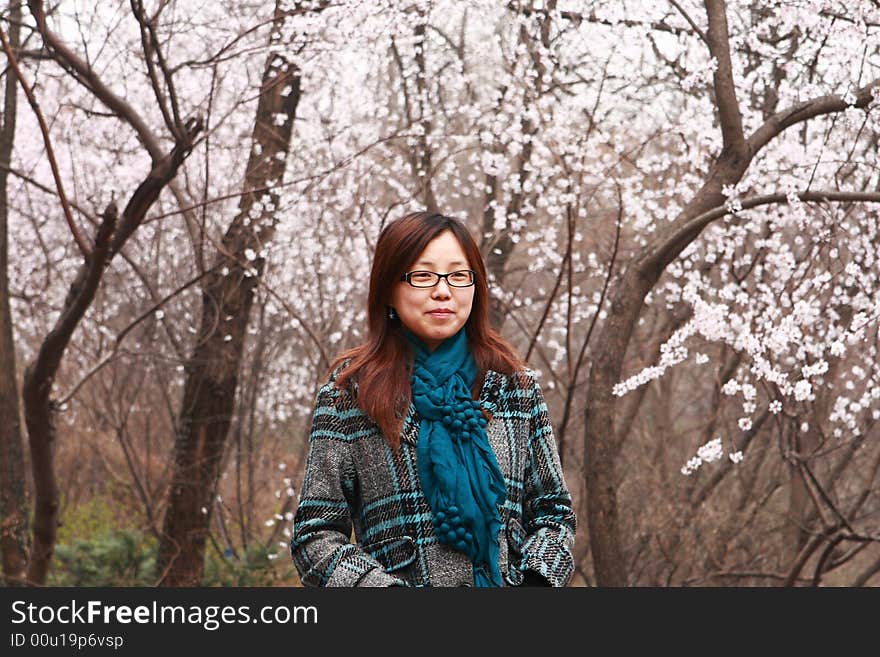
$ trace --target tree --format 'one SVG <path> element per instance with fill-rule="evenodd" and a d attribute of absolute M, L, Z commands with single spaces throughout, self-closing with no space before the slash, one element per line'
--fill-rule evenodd
<path fill-rule="evenodd" d="M 158 579 L 191 584 L 224 568 L 241 575 L 253 555 L 272 560 L 288 535 L 315 392 L 336 352 L 363 339 L 365 279 L 377 235 L 387 220 L 430 206 L 467 220 L 490 264 L 495 322 L 539 373 L 579 516 L 576 583 L 679 585 L 872 583 L 880 564 L 870 520 L 880 507 L 875 484 L 880 464 L 876 219 L 878 116 L 876 102 L 878 9 L 873 2 L 630 2 L 599 0 L 585 8 L 559 2 L 419 0 L 404 3 L 306 2 L 276 6 L 257 4 L 120 3 L 61 3 L 47 19 L 113 95 L 111 99 L 55 50 L 18 49 L 20 67 L 40 104 L 62 184 L 51 185 L 44 136 L 32 112 L 19 113 L 9 171 L 10 299 L 18 355 L 28 363 L 65 309 L 66 281 L 75 280 L 114 190 L 137 189 L 154 157 L 172 151 L 179 117 L 206 117 L 188 156 L 109 266 L 64 350 L 53 393 L 56 478 L 64 483 L 60 519 L 96 500 L 113 497 L 119 527 L 166 537 Z M 274 44 L 281 42 L 295 96 L 296 146 L 282 147 L 256 133 Z M 273 134 L 283 142 L 292 117 L 285 105 Z M 39 22 L 25 19 L 22 40 L 43 38 Z"/>
<path fill-rule="evenodd" d="M 22 437 L 11 309 L 9 301 L 8 258 L 8 177 L 16 126 L 17 104 L 17 80 L 8 65 L 5 80 L 3 123 L 0 132 L 0 417 L 4 418 L 0 431 L 0 516 L 3 520 L 0 526 L 0 552 L 2 556 L 4 581 L 9 585 L 22 585 L 26 578 L 28 551 L 28 519 Z M 9 5 L 10 27 L 8 41 L 3 33 L 5 47 L 14 52 L 21 46 L 20 31 L 21 10 L 19 3 L 14 0 Z"/>
<path fill-rule="evenodd" d="M 197 586 L 202 582 L 205 548 L 233 411 L 246 334 L 256 287 L 262 274 L 264 259 L 261 253 L 271 241 L 277 219 L 278 193 L 275 188 L 282 178 L 300 93 L 300 78 L 296 68 L 285 55 L 284 29 L 287 12 L 278 1 L 276 5 L 252 136 L 252 146 L 238 212 L 225 234 L 216 262 L 202 289 L 202 308 L 198 343 L 186 366 L 186 378 L 175 444 L 174 471 L 157 566 L 160 584 L 168 586 Z"/>
<path fill-rule="evenodd" d="M 104 270 L 110 259 L 119 252 L 144 219 L 148 210 L 182 164 L 202 126 L 200 119 L 181 119 L 175 110 L 175 123 L 169 126 L 175 145 L 167 154 L 160 149 L 158 141 L 128 104 L 115 95 L 97 76 L 92 68 L 65 45 L 48 27 L 42 3 L 34 0 L 29 6 L 48 53 L 75 79 L 89 89 L 100 101 L 135 128 L 153 160 L 149 173 L 131 194 L 120 217 L 114 203 L 109 204 L 103 214 L 92 244 L 87 244 L 72 218 L 60 181 L 57 165 L 53 165 L 59 194 L 72 235 L 84 258 L 71 285 L 61 313 L 52 330 L 43 340 L 36 358 L 25 370 L 23 394 L 35 489 L 33 531 L 33 545 L 27 572 L 28 581 L 37 584 L 45 583 L 56 539 L 59 501 L 53 458 L 55 439 L 55 405 L 50 396 L 52 385 L 71 336 L 94 298 Z M 19 78 L 42 125 L 47 151 L 54 163 L 49 135 L 33 95 L 24 78 Z"/>

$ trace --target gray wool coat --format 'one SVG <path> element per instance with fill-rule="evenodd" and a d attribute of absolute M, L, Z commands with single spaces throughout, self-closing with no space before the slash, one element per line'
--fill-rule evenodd
<path fill-rule="evenodd" d="M 465 554 L 439 542 L 435 536 L 430 507 L 420 488 L 416 452 L 421 417 L 411 404 L 402 431 L 400 448 L 395 454 L 372 420 L 354 402 L 351 392 L 338 390 L 333 384 L 344 363 L 319 390 L 313 417 L 306 471 L 292 528 L 291 555 L 305 586 L 473 586 L 472 565 Z M 534 571 L 556 587 L 566 586 L 573 573 L 572 551 L 577 523 L 560 465 L 555 438 L 542 392 L 533 372 L 526 370 L 526 385 L 518 385 L 512 377 L 490 370 L 484 380 L 479 400 L 493 415 L 485 430 L 507 484 L 507 497 L 501 509 L 502 525 L 499 534 L 499 567 L 506 586 L 520 586 L 525 571 Z"/>

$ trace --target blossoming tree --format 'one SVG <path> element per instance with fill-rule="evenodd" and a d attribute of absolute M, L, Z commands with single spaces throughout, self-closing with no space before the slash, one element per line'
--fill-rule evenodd
<path fill-rule="evenodd" d="M 880 7 L 870 0 L 721 1 L 399 0 L 277 3 L 285 21 L 258 3 L 218 4 L 204 16 L 172 1 L 135 15 L 62 3 L 56 29 L 154 131 L 196 111 L 205 117 L 205 130 L 133 239 L 109 268 L 65 356 L 53 413 L 67 420 L 59 434 L 93 426 L 101 472 L 113 472 L 162 546 L 158 581 L 195 583 L 207 544 L 234 560 L 257 544 L 273 557 L 284 552 L 314 395 L 335 352 L 362 339 L 366 274 L 375 240 L 384 223 L 409 210 L 430 208 L 465 218 L 479 239 L 490 270 L 494 321 L 540 374 L 580 521 L 575 555 L 579 584 L 865 583 L 880 570 L 875 523 L 880 443 L 871 439 L 880 413 L 877 359 L 877 170 Z M 33 241 L 41 246 L 10 259 L 13 310 L 21 352 L 29 360 L 64 303 L 63 281 L 76 276 L 76 243 L 39 217 L 62 216 L 36 123 L 22 116 L 13 153 L 12 244 Z M 111 192 L 138 181 L 133 163 L 145 162 L 140 139 L 119 134 L 119 124 L 68 69 L 47 69 L 25 49 L 19 59 L 41 102 L 73 208 L 105 207 Z M 282 57 L 298 104 L 275 107 L 262 125 L 294 146 L 269 148 L 253 127 L 271 57 Z"/>

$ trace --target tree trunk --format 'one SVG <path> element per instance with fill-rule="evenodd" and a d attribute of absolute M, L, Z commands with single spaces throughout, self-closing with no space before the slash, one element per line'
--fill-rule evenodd
<path fill-rule="evenodd" d="M 223 267 L 215 267 L 203 287 L 201 324 L 195 349 L 185 367 L 186 376 L 174 452 L 174 469 L 157 564 L 159 584 L 163 586 L 198 586 L 202 583 L 205 549 L 222 461 L 231 422 L 247 326 L 255 289 L 263 270 L 264 261 L 261 256 L 250 262 L 245 254 L 249 250 L 259 252 L 271 239 L 274 231 L 278 193 L 271 190 L 283 177 L 285 158 L 290 146 L 293 120 L 300 95 L 299 70 L 284 56 L 281 41 L 285 14 L 278 0 L 275 6 L 275 20 L 270 37 L 270 46 L 252 136 L 254 147 L 249 158 L 239 211 L 224 237 L 218 263 L 226 266 L 226 275 L 220 273 Z M 285 116 L 280 126 L 275 121 L 277 115 Z M 258 213 L 254 208 L 258 200 L 262 205 Z"/>
<path fill-rule="evenodd" d="M 645 248 L 627 269 L 612 296 L 607 318 L 603 324 L 593 349 L 594 357 L 589 376 L 587 408 L 587 423 L 584 436 L 585 472 L 590 540 L 598 586 L 627 586 L 628 578 L 618 523 L 616 492 L 617 480 L 615 475 L 614 422 L 616 399 L 612 391 L 620 377 L 625 355 L 646 296 L 656 283 L 666 266 L 692 241 L 699 235 L 699 231 L 682 230 L 687 218 L 698 216 L 712 208 L 723 205 L 724 198 L 721 192 L 723 184 L 734 184 L 741 178 L 748 164 L 749 158 L 729 152 L 723 153 L 707 177 L 707 181 L 669 231 Z"/>
<path fill-rule="evenodd" d="M 512 254 L 516 243 L 512 235 L 511 217 L 520 218 L 526 195 L 522 189 L 529 175 L 534 138 L 538 133 L 540 126 L 524 115 L 520 121 L 523 135 L 527 137 L 517 158 L 516 168 L 520 191 L 514 193 L 506 207 L 506 220 L 504 229 L 496 230 L 494 208 L 490 205 L 495 199 L 497 188 L 496 176 L 487 175 L 486 180 L 487 193 L 482 225 L 483 235 L 481 246 L 486 262 L 486 267 L 498 286 L 503 285 L 506 265 Z M 543 81 L 546 69 L 525 26 L 520 26 L 519 41 L 528 51 L 535 70 L 534 94 L 531 99 L 536 105 L 546 91 Z M 490 302 L 490 321 L 493 327 L 500 331 L 508 312 L 497 298 L 493 297 Z M 540 18 L 540 39 L 545 51 L 550 49 L 550 22 L 549 13 Z M 547 8 L 548 13 L 554 11 L 556 7 L 556 0 L 549 0 Z M 491 234 L 489 240 L 484 237 Z"/>
<path fill-rule="evenodd" d="M 12 69 L 7 69 L 5 84 L 3 122 L 0 131 L 0 419 L 0 515 L 0 551 L 2 558 L 4 580 L 7 586 L 20 586 L 25 584 L 29 549 L 28 517 L 20 410 L 19 406 L 8 275 L 8 173 L 14 141 L 17 106 L 17 84 Z M 22 14 L 19 1 L 11 0 L 9 6 L 9 41 L 13 50 L 20 48 L 20 25 Z"/>
<path fill-rule="evenodd" d="M 73 332 L 93 300 L 108 258 L 109 242 L 117 220 L 115 205 L 111 205 L 105 213 L 95 241 L 95 247 L 86 262 L 81 266 L 65 300 L 63 311 L 55 325 L 42 343 L 36 359 L 26 367 L 24 376 L 23 395 L 35 491 L 35 503 L 33 527 L 33 547 L 28 572 L 28 579 L 31 584 L 44 585 L 54 551 L 58 522 L 59 496 L 54 467 L 56 403 L 50 397 L 52 386 L 63 356 Z"/>
<path fill-rule="evenodd" d="M 767 144 L 786 129 L 815 117 L 841 112 L 849 107 L 866 108 L 873 97 L 873 89 L 880 85 L 879 78 L 854 92 L 855 101 L 848 104 L 841 96 L 824 96 L 801 102 L 769 117 L 748 139 L 744 137 L 730 59 L 725 4 L 722 0 L 705 0 L 709 26 L 707 37 L 710 51 L 719 63 L 713 75 L 714 101 L 723 138 L 723 148 L 707 175 L 702 187 L 670 226 L 639 252 L 625 272 L 611 297 L 608 314 L 593 349 L 594 357 L 589 379 L 587 407 L 587 423 L 584 436 L 585 470 L 590 538 L 597 581 L 600 586 L 626 586 L 628 580 L 618 525 L 615 493 L 614 454 L 612 449 L 615 403 L 613 388 L 619 380 L 626 351 L 646 295 L 654 286 L 667 266 L 714 220 L 724 215 L 724 211 L 710 211 L 724 206 L 723 186 L 739 182 L 753 159 Z M 855 195 L 867 199 L 870 195 Z"/>
<path fill-rule="evenodd" d="M 797 557 L 809 541 L 810 536 L 823 530 L 820 511 L 816 506 L 808 486 L 803 468 L 814 467 L 817 452 L 822 445 L 823 437 L 821 424 L 828 417 L 831 400 L 827 388 L 817 386 L 814 393 L 815 397 L 805 417 L 809 426 L 806 432 L 801 432 L 801 424 L 804 418 L 795 418 L 785 426 L 791 438 L 785 442 L 791 451 L 791 460 L 788 467 L 791 477 L 789 488 L 789 504 L 785 526 L 781 533 L 782 541 L 779 566 L 783 572 L 791 568 Z M 839 358 L 831 359 L 828 370 L 823 377 L 830 381 L 836 380 L 841 363 Z M 848 308 L 841 311 L 844 322 L 851 322 L 852 310 Z M 835 483 L 832 478 L 827 484 L 829 490 L 833 489 Z"/>
<path fill-rule="evenodd" d="M 784 525 L 780 533 L 781 545 L 779 564 L 780 570 L 784 572 L 791 567 L 809 540 L 808 527 L 804 524 L 811 512 L 811 497 L 805 477 L 797 463 L 788 463 L 787 467 L 790 477 L 788 496 L 788 507 Z M 799 434 L 800 430 L 796 422 L 789 422 L 783 430 L 789 435 L 788 446 L 794 452 L 793 459 L 798 461 L 801 457 L 807 460 L 806 454 L 809 444 L 814 442 L 809 434 L 802 441 Z"/>

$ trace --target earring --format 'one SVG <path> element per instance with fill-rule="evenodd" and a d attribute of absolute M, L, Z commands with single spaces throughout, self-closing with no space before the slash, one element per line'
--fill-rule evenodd
<path fill-rule="evenodd" d="M 389 307 L 388 310 L 388 318 L 394 320 L 397 316 L 397 315 L 394 309 L 395 308 Z"/>

